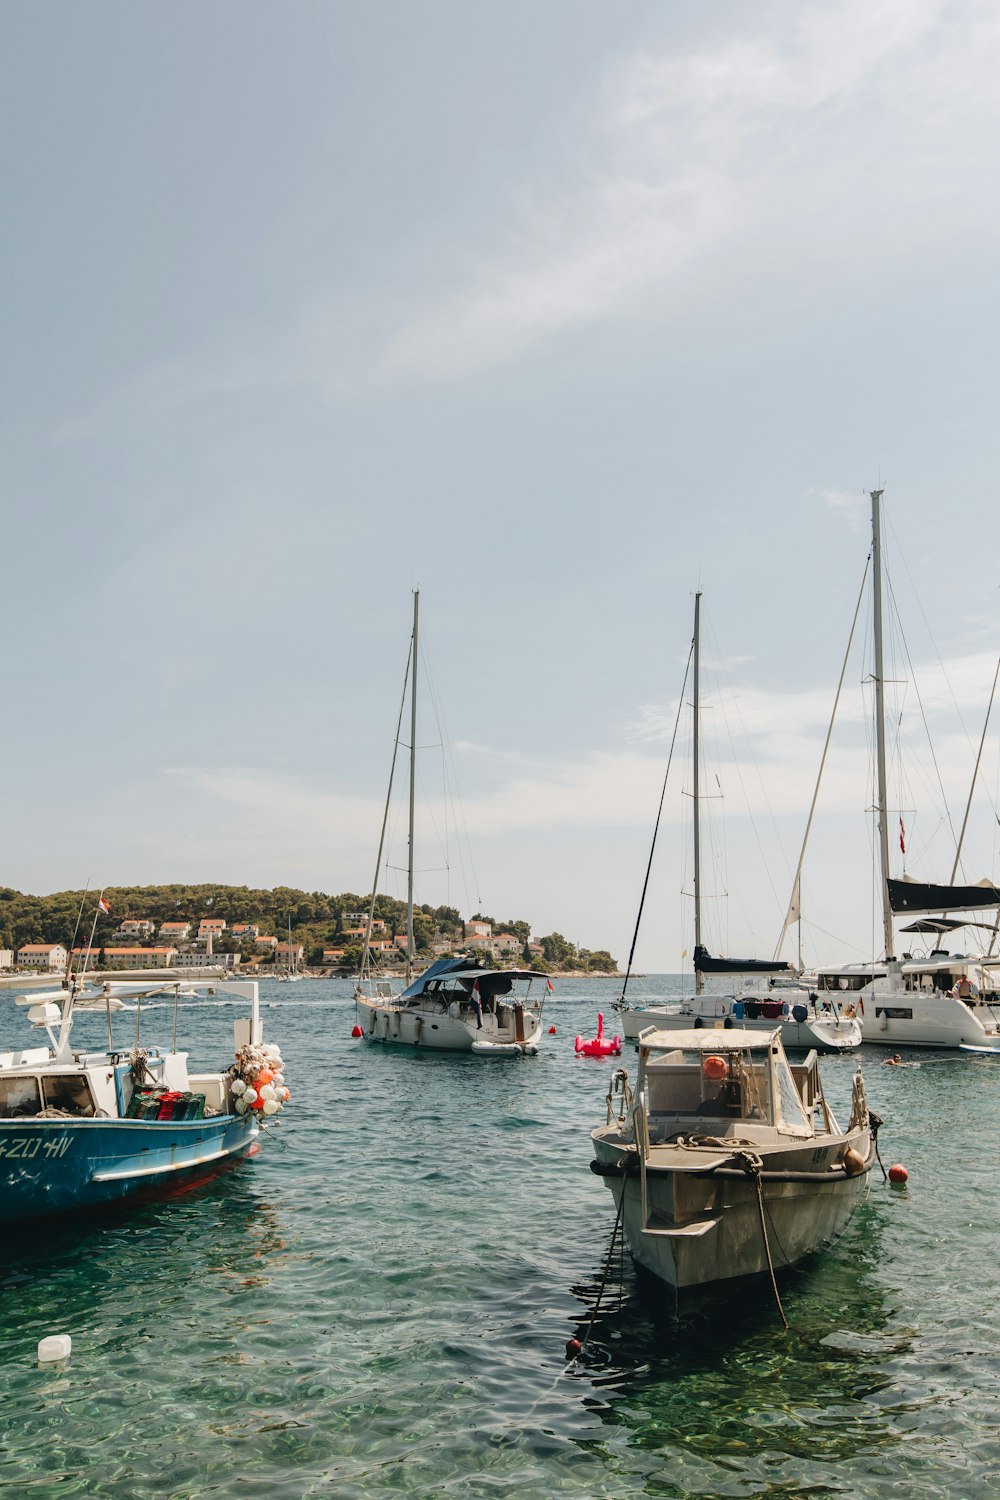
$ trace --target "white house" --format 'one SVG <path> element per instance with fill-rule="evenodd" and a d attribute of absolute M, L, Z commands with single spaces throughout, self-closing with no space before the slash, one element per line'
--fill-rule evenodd
<path fill-rule="evenodd" d="M 171 946 L 158 946 L 146 947 L 125 945 L 115 946 L 105 945 L 104 956 L 106 966 L 113 963 L 128 969 L 147 969 L 171 967 L 177 951 Z"/>
<path fill-rule="evenodd" d="M 215 953 L 210 957 L 205 952 L 189 951 L 176 954 L 172 966 L 178 969 L 204 968 L 234 970 L 238 968 L 240 963 L 240 955 L 236 953 Z"/>
<path fill-rule="evenodd" d="M 209 936 L 218 937 L 225 931 L 227 925 L 225 919 L 217 918 L 202 918 L 199 923 L 198 938 L 203 940 Z"/>
<path fill-rule="evenodd" d="M 124 919 L 116 930 L 116 935 L 126 938 L 151 938 L 154 934 L 156 923 L 148 919 Z"/>
<path fill-rule="evenodd" d="M 478 920 L 471 920 L 466 923 L 466 934 L 468 939 L 483 938 L 490 939 L 492 932 L 492 926 L 490 922 Z"/>
<path fill-rule="evenodd" d="M 17 958 L 19 966 L 38 969 L 44 971 L 59 971 L 65 967 L 69 955 L 62 944 L 27 944 L 18 949 Z"/>
<path fill-rule="evenodd" d="M 191 929 L 191 923 L 184 921 L 162 922 L 159 929 L 159 937 L 166 942 L 175 942 L 186 941 L 189 937 Z"/>
<path fill-rule="evenodd" d="M 233 936 L 240 938 L 253 938 L 255 941 L 259 935 L 259 928 L 258 924 L 243 923 L 239 924 L 234 924 L 230 930 Z"/>

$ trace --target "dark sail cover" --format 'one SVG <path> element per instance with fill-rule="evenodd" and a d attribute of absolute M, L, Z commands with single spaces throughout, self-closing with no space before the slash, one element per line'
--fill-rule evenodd
<path fill-rule="evenodd" d="M 711 956 L 702 945 L 695 946 L 694 961 L 695 971 L 705 974 L 760 973 L 778 973 L 790 971 L 791 966 L 788 962 L 747 959 L 718 958 Z"/>
<path fill-rule="evenodd" d="M 969 910 L 1000 906 L 1000 889 L 987 882 L 964 886 L 924 884 L 914 881 L 889 878 L 887 883 L 891 908 L 894 913 Z"/>

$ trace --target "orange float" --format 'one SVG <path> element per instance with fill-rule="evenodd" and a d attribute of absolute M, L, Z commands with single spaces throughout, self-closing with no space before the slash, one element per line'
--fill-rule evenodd
<path fill-rule="evenodd" d="M 703 1058 L 702 1069 L 704 1078 L 709 1081 L 720 1082 L 726 1079 L 729 1074 L 729 1064 L 723 1056 L 715 1054 L 709 1054 Z"/>

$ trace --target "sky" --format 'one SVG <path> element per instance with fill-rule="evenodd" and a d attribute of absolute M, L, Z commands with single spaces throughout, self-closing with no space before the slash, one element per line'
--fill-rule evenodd
<path fill-rule="evenodd" d="M 418 733 L 417 899 L 514 918 L 624 959 L 631 942 L 700 590 L 702 598 L 706 937 L 713 948 L 766 957 L 778 941 L 869 546 L 868 490 L 882 485 L 888 575 L 893 873 L 949 878 L 999 653 L 996 536 L 1000 13 L 977 0 L 842 0 L 841 4 L 463 3 L 216 0 L 208 7 L 38 1 L 0 14 L 0 151 L 4 212 L 0 386 L 0 618 L 5 646 L 0 883 L 38 893 L 70 887 L 204 881 L 365 893 L 371 888 L 416 588 L 429 669 Z M 864 602 L 802 874 L 803 953 L 810 962 L 867 958 L 880 939 L 872 902 L 870 606 Z M 692 947 L 690 712 L 683 708 L 636 954 L 640 969 L 681 970 Z M 996 878 L 999 751 L 991 719 L 963 848 L 962 873 Z M 399 895 L 405 830 L 397 807 L 382 888 Z M 453 771 L 455 831 L 447 832 L 439 742 Z"/>

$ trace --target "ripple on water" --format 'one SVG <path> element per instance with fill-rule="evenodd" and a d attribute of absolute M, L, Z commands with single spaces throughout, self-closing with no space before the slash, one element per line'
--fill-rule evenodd
<path fill-rule="evenodd" d="M 989 1273 L 997 1254 L 988 1141 L 997 1128 L 999 1073 L 950 1058 L 899 1071 L 865 1058 L 869 1097 L 885 1121 L 882 1156 L 910 1167 L 905 1194 L 876 1182 L 840 1244 L 781 1287 L 791 1331 L 782 1332 L 767 1286 L 718 1313 L 673 1319 L 660 1296 L 617 1254 L 605 1279 L 612 1197 L 588 1169 L 590 1129 L 602 1120 L 610 1065 L 579 1066 L 570 1039 L 607 1006 L 615 985 L 596 982 L 559 1003 L 560 1031 L 538 1057 L 501 1065 L 356 1044 L 346 986 L 316 984 L 267 1015 L 286 1057 L 294 1104 L 256 1162 L 210 1191 L 99 1223 L 50 1226 L 40 1238 L 0 1250 L 0 1384 L 7 1436 L 0 1444 L 0 1486 L 30 1496 L 242 1496 L 261 1487 L 271 1496 L 660 1496 L 931 1496 L 994 1497 L 998 1491 L 998 1357 L 989 1338 Z M 38 1367 L 34 1347 L 45 1333 L 73 1334 L 74 1356 L 64 1368 Z M 855 1060 L 836 1057 L 825 1070 L 835 1109 L 848 1107 Z M 201 1012 L 224 1057 L 231 1041 L 231 1009 Z M 587 1337 L 582 1357 L 567 1366 L 565 1341 Z"/>

